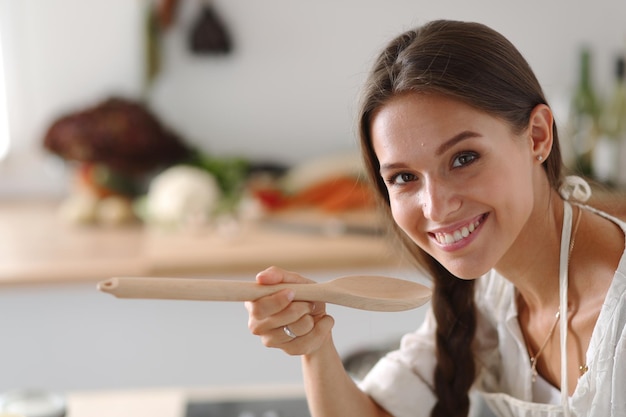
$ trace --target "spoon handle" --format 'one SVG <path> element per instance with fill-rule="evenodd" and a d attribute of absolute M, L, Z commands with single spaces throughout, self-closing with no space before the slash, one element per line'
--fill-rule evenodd
<path fill-rule="evenodd" d="M 168 278 L 162 277 L 117 277 L 98 283 L 98 289 L 103 292 L 111 294 L 118 298 L 189 300 L 220 301 L 252 301 L 266 295 L 274 293 L 286 288 L 294 289 L 296 295 L 295 299 L 302 301 L 322 301 L 320 284 L 288 284 L 262 285 L 254 282 L 207 279 Z"/>

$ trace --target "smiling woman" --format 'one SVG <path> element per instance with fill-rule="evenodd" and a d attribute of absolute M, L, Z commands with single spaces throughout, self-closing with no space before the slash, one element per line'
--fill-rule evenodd
<path fill-rule="evenodd" d="M 383 356 L 357 385 L 344 371 L 331 334 L 335 322 L 321 301 L 310 305 L 296 300 L 288 290 L 247 303 L 250 330 L 268 347 L 279 348 L 291 355 L 300 355 L 311 416 L 428 417 L 465 417 L 485 414 L 481 401 L 497 417 L 550 417 L 626 415 L 626 402 L 610 393 L 626 391 L 626 321 L 615 322 L 626 310 L 626 254 L 624 250 L 625 223 L 583 203 L 592 191 L 584 179 L 565 175 L 555 119 L 534 71 L 516 47 L 502 34 L 481 23 L 453 20 L 435 20 L 401 33 L 380 52 L 363 87 L 357 125 L 367 173 L 388 224 L 406 254 L 432 279 L 432 300 L 424 322 L 417 330 L 404 334 L 399 348 Z M 259 284 L 310 283 L 304 276 L 274 267 L 255 276 Z M 285 335 L 285 326 L 298 337 Z"/>

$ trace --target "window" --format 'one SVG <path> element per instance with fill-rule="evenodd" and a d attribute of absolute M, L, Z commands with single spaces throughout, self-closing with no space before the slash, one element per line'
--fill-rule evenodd
<path fill-rule="evenodd" d="M 7 106 L 7 97 L 5 85 L 4 63 L 3 59 L 2 42 L 0 37 L 0 161 L 6 158 L 10 147 L 9 126 L 9 122 Z"/>

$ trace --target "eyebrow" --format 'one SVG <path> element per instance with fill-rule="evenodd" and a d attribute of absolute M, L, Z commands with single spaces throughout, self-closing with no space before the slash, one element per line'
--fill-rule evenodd
<path fill-rule="evenodd" d="M 471 131 L 463 131 L 454 136 L 442 144 L 436 149 L 435 154 L 436 156 L 440 156 L 444 153 L 449 149 L 456 145 L 464 140 L 481 136 L 479 133 Z"/>
<path fill-rule="evenodd" d="M 483 136 L 477 132 L 469 131 L 464 131 L 457 134 L 439 146 L 435 151 L 435 156 L 440 156 L 448 150 L 457 144 L 465 140 Z M 391 170 L 404 167 L 405 165 L 401 163 L 390 163 L 388 164 L 384 164 L 379 167 L 381 171 L 387 170 Z"/>

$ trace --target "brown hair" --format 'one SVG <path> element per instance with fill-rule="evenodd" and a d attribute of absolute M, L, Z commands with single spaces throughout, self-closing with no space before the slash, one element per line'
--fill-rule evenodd
<path fill-rule="evenodd" d="M 379 163 L 372 147 L 370 129 L 373 115 L 395 95 L 410 93 L 438 93 L 458 100 L 507 122 L 515 133 L 521 133 L 528 125 L 531 113 L 538 104 L 547 104 L 540 85 L 527 62 L 519 52 L 504 36 L 481 24 L 465 22 L 438 20 L 402 34 L 390 42 L 378 57 L 363 89 L 359 118 L 359 129 L 362 151 L 369 178 L 374 186 L 385 216 L 389 221 L 394 233 L 415 260 L 433 275 L 434 287 L 432 304 L 437 323 L 436 341 L 437 351 L 437 363 L 434 376 L 434 389 L 438 399 L 431 416 L 467 416 L 469 409 L 469 390 L 475 378 L 476 372 L 471 346 L 476 328 L 476 316 L 474 302 L 474 280 L 459 280 L 433 258 L 417 247 L 392 220 L 387 189 L 379 173 Z M 561 182 L 562 163 L 556 126 L 552 126 L 554 138 L 551 152 L 543 163 L 550 185 L 557 190 Z"/>

